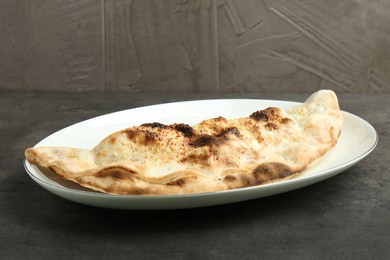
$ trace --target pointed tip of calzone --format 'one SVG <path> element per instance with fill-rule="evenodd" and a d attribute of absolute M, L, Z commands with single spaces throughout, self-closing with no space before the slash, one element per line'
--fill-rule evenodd
<path fill-rule="evenodd" d="M 323 89 L 316 92 L 309 97 L 305 102 L 307 104 L 314 104 L 308 108 L 313 109 L 313 112 L 317 111 L 321 109 L 325 109 L 330 110 L 334 109 L 335 110 L 340 110 L 339 106 L 338 99 L 335 92 L 331 90 L 327 89 Z"/>

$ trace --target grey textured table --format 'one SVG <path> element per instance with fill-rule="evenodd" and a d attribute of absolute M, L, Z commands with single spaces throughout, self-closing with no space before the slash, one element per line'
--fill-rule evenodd
<path fill-rule="evenodd" d="M 22 163 L 25 148 L 32 146 L 51 133 L 64 127 L 95 116 L 129 108 L 172 101 L 215 98 L 259 98 L 303 101 L 307 94 L 282 94 L 152 93 L 47 93 L 0 91 L 0 259 L 12 259 L 21 257 L 36 258 L 66 258 L 71 255 L 86 258 L 112 258 L 117 257 L 134 259 L 174 258 L 219 258 L 286 258 L 305 259 L 322 258 L 355 259 L 381 259 L 390 258 L 390 107 L 390 95 L 378 94 L 340 94 L 339 98 L 342 109 L 364 118 L 375 127 L 379 135 L 379 144 L 372 154 L 355 166 L 335 177 L 311 186 L 276 196 L 228 205 L 196 209 L 161 211 L 129 211 L 95 208 L 74 203 L 55 196 L 34 183 L 24 171 Z"/>

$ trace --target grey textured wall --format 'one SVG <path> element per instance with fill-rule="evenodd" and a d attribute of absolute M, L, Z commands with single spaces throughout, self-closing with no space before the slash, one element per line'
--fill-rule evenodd
<path fill-rule="evenodd" d="M 0 89 L 79 90 L 117 90 L 140 91 L 166 90 L 234 92 L 239 91 L 271 91 L 310 92 L 320 88 L 330 88 L 342 92 L 390 92 L 390 0 L 292 0 L 288 1 L 276 0 L 107 0 L 0 0 Z"/>

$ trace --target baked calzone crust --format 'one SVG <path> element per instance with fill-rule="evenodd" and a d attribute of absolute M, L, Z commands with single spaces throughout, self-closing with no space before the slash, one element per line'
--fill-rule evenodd
<path fill-rule="evenodd" d="M 113 194 L 148 195 L 189 194 L 220 191 L 270 183 L 290 178 L 300 173 L 335 146 L 342 129 L 343 120 L 335 92 L 328 90 L 322 90 L 315 93 L 302 104 L 286 110 L 280 108 L 272 107 L 257 111 L 243 118 L 229 119 L 221 117 L 209 119 L 192 126 L 182 123 L 167 125 L 155 122 L 128 128 L 111 134 L 91 150 L 65 147 L 38 147 L 26 149 L 25 154 L 28 161 L 41 167 L 47 168 L 66 179 L 97 191 Z"/>

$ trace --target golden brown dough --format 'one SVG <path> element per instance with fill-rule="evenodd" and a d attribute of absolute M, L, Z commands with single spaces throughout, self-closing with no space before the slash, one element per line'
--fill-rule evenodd
<path fill-rule="evenodd" d="M 115 194 L 155 195 L 202 193 L 259 185 L 287 179 L 298 174 L 335 146 L 342 129 L 343 120 L 335 93 L 329 90 L 322 90 L 315 93 L 304 103 L 287 110 L 272 107 L 257 111 L 245 118 L 229 119 L 221 117 L 205 120 L 196 125 L 176 124 L 166 125 L 156 122 L 128 128 L 109 135 L 91 150 L 63 147 L 37 147 L 27 149 L 25 153 L 27 160 L 32 163 L 51 170 L 64 178 L 98 191 Z"/>

